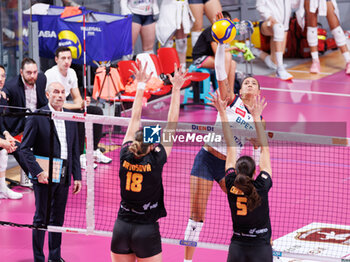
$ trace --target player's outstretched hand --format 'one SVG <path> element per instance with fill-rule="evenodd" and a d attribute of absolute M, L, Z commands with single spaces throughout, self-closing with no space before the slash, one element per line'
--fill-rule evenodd
<path fill-rule="evenodd" d="M 130 70 L 135 77 L 135 78 L 138 82 L 142 82 L 147 83 L 150 79 L 152 77 L 153 71 L 151 74 L 147 74 L 146 72 L 147 68 L 147 61 L 143 67 L 141 63 L 138 59 L 136 62 L 136 67 L 134 64 L 132 65 L 134 69 L 135 70 Z"/>
<path fill-rule="evenodd" d="M 215 95 L 211 93 L 208 94 L 212 97 L 205 97 L 212 102 L 207 104 L 214 106 L 218 111 L 219 112 L 224 112 L 227 106 L 228 100 L 230 98 L 223 100 L 220 98 L 220 94 L 219 90 L 216 90 Z"/>
<path fill-rule="evenodd" d="M 267 102 L 266 102 L 264 97 L 260 98 L 262 97 L 259 95 L 257 95 L 253 101 L 253 104 L 251 105 L 246 105 L 248 109 L 252 115 L 255 121 L 258 120 L 260 121 L 260 117 L 262 114 L 262 112 L 267 105 Z"/>
<path fill-rule="evenodd" d="M 188 72 L 188 68 L 185 72 L 181 72 L 181 69 L 179 68 L 177 68 L 177 64 L 174 64 L 174 76 L 172 76 L 169 74 L 167 74 L 168 77 L 173 86 L 173 90 L 180 90 L 186 80 L 190 79 L 191 76 L 186 76 Z"/>

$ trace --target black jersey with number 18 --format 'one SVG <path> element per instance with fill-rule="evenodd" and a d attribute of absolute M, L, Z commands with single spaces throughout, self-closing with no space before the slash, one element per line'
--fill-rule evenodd
<path fill-rule="evenodd" d="M 162 173 L 163 167 L 166 162 L 167 158 L 166 152 L 164 148 L 161 144 L 157 145 L 150 153 L 143 157 L 138 159 L 134 155 L 128 148 L 131 142 L 124 143 L 120 152 L 120 169 L 119 173 L 120 181 L 121 200 L 120 207 L 118 214 L 118 218 L 128 222 L 142 223 L 142 224 L 155 222 L 161 217 L 166 217 L 166 211 L 164 205 L 164 193 L 162 181 Z"/>
<path fill-rule="evenodd" d="M 237 175 L 235 169 L 229 168 L 226 172 L 225 182 L 226 184 L 228 199 L 231 211 L 231 215 L 233 224 L 233 232 L 232 241 L 245 245 L 261 245 L 270 244 L 271 234 L 271 226 L 269 213 L 268 192 L 272 186 L 272 181 L 270 175 L 266 172 L 262 171 L 258 176 L 253 183 L 257 191 L 261 198 L 261 205 L 256 208 L 252 211 L 249 211 L 247 207 L 247 198 L 241 190 L 233 185 Z"/>

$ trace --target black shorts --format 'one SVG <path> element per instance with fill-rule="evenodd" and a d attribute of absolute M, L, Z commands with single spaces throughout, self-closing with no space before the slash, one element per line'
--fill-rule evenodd
<path fill-rule="evenodd" d="M 162 252 L 161 243 L 161 238 L 159 230 L 159 226 L 158 222 L 151 224 L 139 224 L 126 222 L 119 219 L 117 219 L 114 226 L 112 239 L 111 246 L 111 252 L 118 254 L 135 254 L 139 258 L 146 258 L 151 257 L 158 254 Z"/>
<path fill-rule="evenodd" d="M 132 17 L 132 22 L 142 25 L 143 26 L 147 26 L 145 25 L 151 24 L 156 22 L 156 20 L 155 20 L 153 15 L 145 15 L 133 14 Z"/>
<path fill-rule="evenodd" d="M 236 243 L 238 242 L 231 242 L 229 249 L 229 253 L 228 255 L 227 262 L 247 262 L 245 261 L 254 262 L 272 262 L 273 260 L 272 248 L 271 245 L 260 245 L 252 246 L 240 245 Z"/>
<path fill-rule="evenodd" d="M 188 0 L 188 3 L 191 4 L 204 4 L 210 0 Z"/>
<path fill-rule="evenodd" d="M 208 152 L 202 147 L 200 151 L 197 154 L 195 158 L 191 172 L 191 175 L 194 176 L 207 180 L 212 181 L 214 180 L 219 183 L 225 176 L 225 160 L 220 159 Z"/>

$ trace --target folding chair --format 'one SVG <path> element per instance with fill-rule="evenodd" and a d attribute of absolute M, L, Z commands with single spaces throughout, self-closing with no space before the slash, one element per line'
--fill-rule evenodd
<path fill-rule="evenodd" d="M 160 63 L 161 72 L 164 74 L 172 74 L 174 71 L 174 64 L 178 65 L 177 66 L 177 69 L 179 69 L 180 65 L 179 57 L 175 48 L 165 47 L 161 47 L 163 48 L 159 48 L 157 52 L 159 61 Z"/>
<path fill-rule="evenodd" d="M 136 65 L 136 62 L 132 60 L 126 60 L 124 61 L 119 61 L 117 65 L 118 65 L 118 69 L 121 80 L 124 86 L 128 83 L 129 78 L 132 76 L 132 72 L 130 72 L 130 70 L 134 70 L 133 65 L 137 66 Z"/>

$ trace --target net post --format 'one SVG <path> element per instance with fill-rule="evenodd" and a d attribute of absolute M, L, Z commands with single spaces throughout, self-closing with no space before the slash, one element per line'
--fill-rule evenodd
<path fill-rule="evenodd" d="M 86 146 L 86 157 L 87 161 L 86 176 L 87 189 L 86 212 L 86 219 L 87 233 L 92 234 L 94 230 L 95 223 L 94 208 L 94 171 L 93 140 L 93 124 L 91 120 L 89 122 L 89 118 L 90 117 L 86 116 L 85 121 Z"/>

